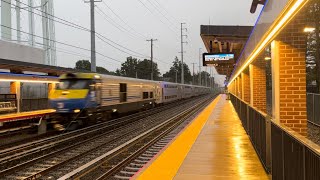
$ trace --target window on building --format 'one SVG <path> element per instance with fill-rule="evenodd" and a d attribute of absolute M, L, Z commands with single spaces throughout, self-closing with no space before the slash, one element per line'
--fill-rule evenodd
<path fill-rule="evenodd" d="M 153 98 L 153 92 L 150 92 L 150 98 Z"/>

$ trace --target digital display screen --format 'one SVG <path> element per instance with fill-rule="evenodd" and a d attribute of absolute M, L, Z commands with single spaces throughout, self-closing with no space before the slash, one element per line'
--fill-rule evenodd
<path fill-rule="evenodd" d="M 226 61 L 234 60 L 234 54 L 230 53 L 204 53 L 203 56 L 203 64 L 204 66 L 211 65 L 215 64 L 219 62 Z"/>

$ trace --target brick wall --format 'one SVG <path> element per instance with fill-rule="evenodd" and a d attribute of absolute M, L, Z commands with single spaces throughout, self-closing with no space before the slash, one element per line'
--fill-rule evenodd
<path fill-rule="evenodd" d="M 293 130 L 305 136 L 307 132 L 306 93 L 306 66 L 305 62 L 306 58 L 305 55 L 306 49 L 306 35 L 303 31 L 306 21 L 304 12 L 300 12 L 286 27 L 278 36 L 277 39 L 280 43 L 279 50 L 279 64 L 280 92 L 280 122 L 291 128 Z"/>
<path fill-rule="evenodd" d="M 243 88 L 244 86 L 243 91 L 243 96 L 245 97 L 242 97 L 245 102 L 250 103 L 250 81 L 249 72 L 248 68 L 242 73 L 242 76 Z"/>
<path fill-rule="evenodd" d="M 242 81 L 241 76 L 238 76 L 237 80 L 238 78 L 238 90 L 237 95 L 241 100 L 242 98 Z"/>
<path fill-rule="evenodd" d="M 253 102 L 252 106 L 266 113 L 266 76 L 265 65 L 266 67 L 265 61 L 263 56 L 259 57 L 252 63 L 252 65 L 253 77 L 249 77 L 252 78 L 253 78 L 253 95 L 252 93 Z"/>

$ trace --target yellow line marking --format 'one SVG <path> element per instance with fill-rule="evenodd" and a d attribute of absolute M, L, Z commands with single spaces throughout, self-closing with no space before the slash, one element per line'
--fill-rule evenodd
<path fill-rule="evenodd" d="M 47 109 L 45 110 L 32 111 L 28 112 L 14 113 L 2 115 L 0 115 L 0 120 L 3 119 L 18 118 L 26 116 L 40 115 L 44 114 L 53 113 L 56 111 L 52 109 Z"/>
<path fill-rule="evenodd" d="M 162 180 L 167 179 L 173 179 L 191 148 L 211 114 L 217 103 L 221 97 L 221 95 L 208 105 L 200 114 L 185 130 L 185 131 L 181 133 L 167 149 L 143 172 L 140 175 L 137 179 L 141 180 L 160 179 Z"/>

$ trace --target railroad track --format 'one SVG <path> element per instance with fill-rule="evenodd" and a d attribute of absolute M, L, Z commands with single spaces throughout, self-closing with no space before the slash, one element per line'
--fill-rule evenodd
<path fill-rule="evenodd" d="M 55 131 L 51 131 L 46 134 L 40 135 L 35 135 L 28 138 L 23 139 L 16 141 L 14 141 L 11 143 L 0 144 L 0 160 L 2 156 L 3 157 L 7 156 L 10 154 L 14 154 L 19 152 L 20 151 L 24 151 L 29 148 L 36 146 L 40 146 L 48 143 L 49 142 L 54 141 L 60 138 L 62 139 L 67 137 L 68 136 L 72 136 L 75 134 L 77 134 L 93 130 L 97 128 L 98 127 L 103 126 L 107 123 L 101 123 L 81 129 L 66 133 L 63 133 Z M 154 113 L 156 113 L 167 108 L 173 104 L 168 104 L 168 106 L 164 106 L 149 110 L 138 113 L 133 114 L 119 118 L 111 120 L 107 122 L 110 125 L 119 125 L 124 119 L 129 118 L 134 118 L 134 119 L 143 117 L 144 115 L 148 115 Z M 7 154 L 2 154 L 5 153 Z"/>
<path fill-rule="evenodd" d="M 66 143 L 71 141 L 77 138 L 81 138 L 83 134 L 85 136 L 92 135 L 109 130 L 110 129 L 120 126 L 123 124 L 140 119 L 146 116 L 150 116 L 151 115 L 162 111 L 170 108 L 178 104 L 168 104 L 168 105 L 149 110 L 134 114 L 102 123 L 85 128 L 74 131 L 69 132 L 55 136 L 42 139 L 33 141 L 30 139 L 28 143 L 21 144 L 4 149 L 0 150 L 0 170 L 1 168 L 1 162 L 6 162 L 12 160 L 16 157 L 20 156 L 21 158 L 21 153 L 25 155 L 37 149 L 36 148 L 43 150 L 47 147 L 51 147 L 53 142 L 56 146 L 58 143 Z M 60 144 L 63 145 L 65 144 Z"/>
<path fill-rule="evenodd" d="M 178 104 L 173 104 L 147 111 L 138 115 L 134 115 L 128 116 L 115 120 L 111 123 L 101 124 L 65 134 L 26 144 L 0 151 L 0 177 L 5 177 L 2 179 L 17 179 L 50 178 L 55 178 L 60 177 L 77 167 L 112 149 L 116 148 L 119 144 L 124 143 L 145 131 L 162 122 L 161 120 L 169 118 L 177 112 L 192 105 L 194 101 L 188 100 Z M 59 169 L 60 166 L 64 170 L 58 170 L 51 173 L 55 169 Z M 48 176 L 44 177 L 45 174 L 49 174 Z M 201 98 L 197 98 L 199 102 Z"/>
<path fill-rule="evenodd" d="M 148 131 L 141 134 L 133 139 L 102 155 L 73 171 L 58 179 L 100 179 L 129 179 L 147 163 L 160 151 L 183 129 L 190 123 L 194 118 L 212 99 L 208 99 L 190 107 L 176 116 L 154 127 Z"/>

